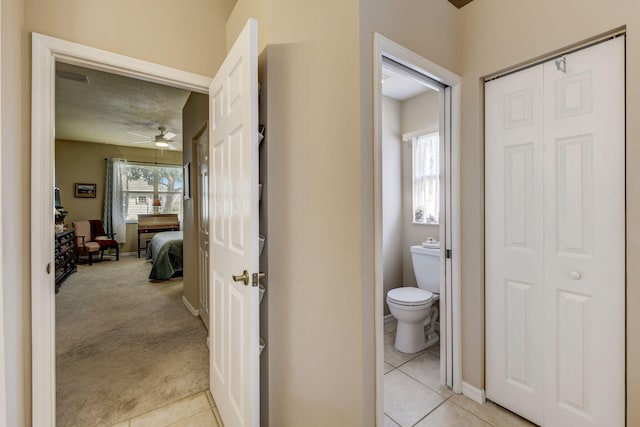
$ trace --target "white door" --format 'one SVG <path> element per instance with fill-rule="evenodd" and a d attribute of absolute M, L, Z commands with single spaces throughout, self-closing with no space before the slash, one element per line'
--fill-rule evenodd
<path fill-rule="evenodd" d="M 568 55 L 556 65 L 555 60 L 486 84 L 486 227 L 487 397 L 537 423 L 547 426 L 624 426 L 625 393 L 625 231 L 624 38 L 618 38 Z"/>
<path fill-rule="evenodd" d="M 201 318 L 208 330 L 210 317 L 209 305 L 209 154 L 209 133 L 208 126 L 198 139 L 196 144 L 197 156 L 198 192 L 199 199 L 198 212 L 198 273 L 199 295 L 199 313 Z"/>
<path fill-rule="evenodd" d="M 210 243 L 211 249 L 210 272 L 211 295 L 210 354 L 210 387 L 225 425 L 229 427 L 259 425 L 259 320 L 258 287 L 252 283 L 251 275 L 258 272 L 258 91 L 257 68 L 257 22 L 250 19 L 222 64 L 210 87 L 210 204 Z M 231 277 L 242 275 L 244 271 L 249 278 L 246 282 L 236 281 Z"/>

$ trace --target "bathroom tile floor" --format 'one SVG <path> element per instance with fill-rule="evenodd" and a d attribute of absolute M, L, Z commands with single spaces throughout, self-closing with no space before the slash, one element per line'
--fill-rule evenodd
<path fill-rule="evenodd" d="M 440 350 L 438 344 L 416 354 L 407 354 L 399 352 L 393 347 L 396 322 L 385 323 L 384 355 L 385 359 L 384 370 L 384 427 L 425 427 L 429 426 L 436 427 L 517 427 L 534 425 L 509 411 L 491 402 L 480 405 L 464 396 L 455 394 L 447 387 L 440 385 Z"/>

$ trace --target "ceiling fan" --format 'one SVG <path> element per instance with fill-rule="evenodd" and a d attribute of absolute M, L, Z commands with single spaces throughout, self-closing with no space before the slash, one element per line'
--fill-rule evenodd
<path fill-rule="evenodd" d="M 172 150 L 176 150 L 178 148 L 171 142 L 179 142 L 177 141 L 172 141 L 176 134 L 171 132 L 166 132 L 166 128 L 163 126 L 159 126 L 158 129 L 160 133 L 152 137 L 151 137 L 133 132 L 126 132 L 139 137 L 145 138 L 145 140 L 131 142 L 131 144 L 136 144 L 153 143 L 157 147 L 162 148 L 160 149 L 168 148 Z"/>

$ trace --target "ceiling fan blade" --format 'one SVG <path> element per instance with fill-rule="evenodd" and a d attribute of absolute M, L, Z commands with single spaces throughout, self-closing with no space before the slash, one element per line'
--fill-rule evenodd
<path fill-rule="evenodd" d="M 126 133 L 143 138 L 151 140 L 149 139 L 151 139 L 148 135 L 144 135 L 134 132 L 127 131 Z"/>
<path fill-rule="evenodd" d="M 169 142 L 168 148 L 171 150 L 177 150 L 177 148 L 174 144 L 170 143 Z"/>
<path fill-rule="evenodd" d="M 170 140 L 174 138 L 175 138 L 176 134 L 171 132 L 166 132 L 163 136 L 164 139 L 166 140 Z"/>
<path fill-rule="evenodd" d="M 140 144 L 153 142 L 149 140 L 145 140 L 147 141 L 138 141 L 130 142 L 130 144 Z"/>

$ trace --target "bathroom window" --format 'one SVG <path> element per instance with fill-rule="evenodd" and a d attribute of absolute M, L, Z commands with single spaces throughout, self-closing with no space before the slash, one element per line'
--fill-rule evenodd
<path fill-rule="evenodd" d="M 412 161 L 413 195 L 413 222 L 419 224 L 439 224 L 440 182 L 439 133 L 435 132 L 412 138 Z"/>

